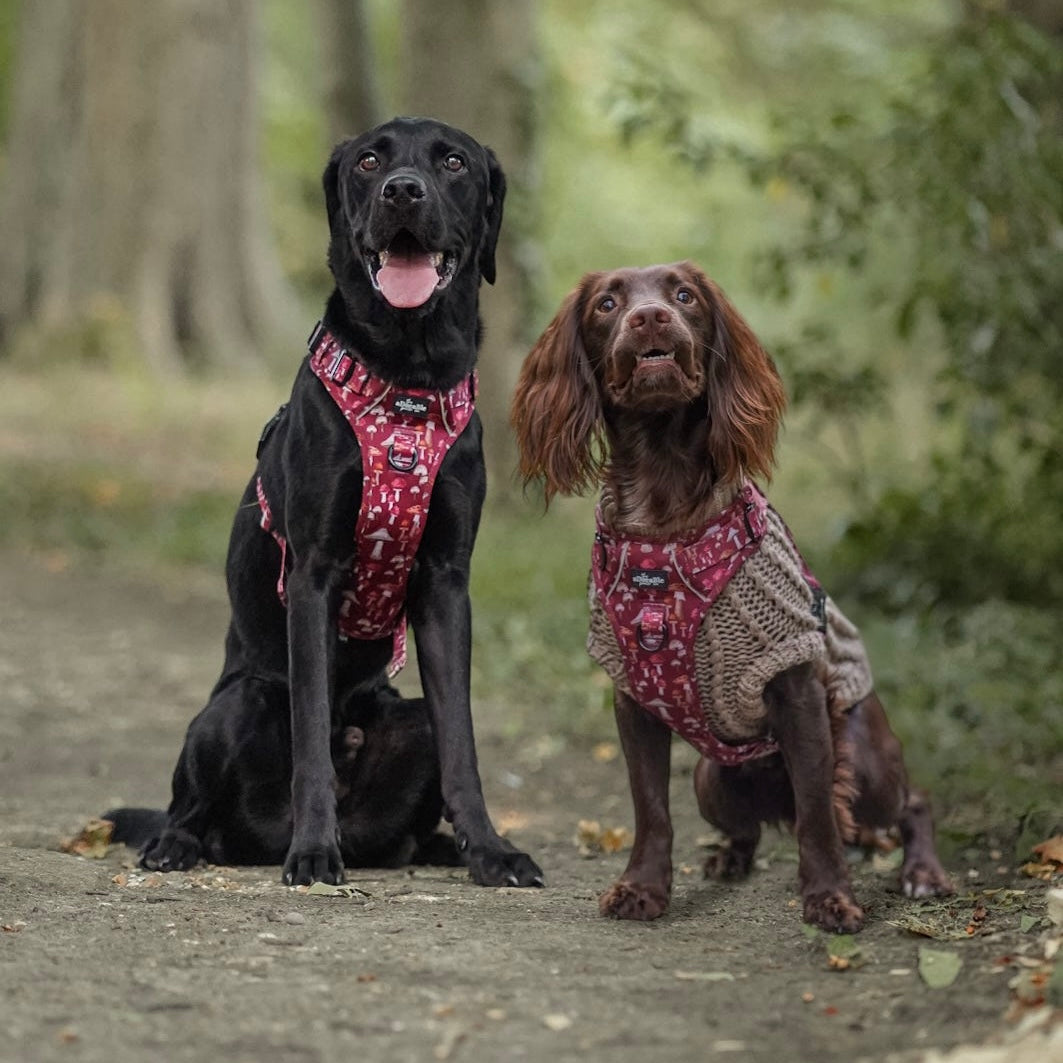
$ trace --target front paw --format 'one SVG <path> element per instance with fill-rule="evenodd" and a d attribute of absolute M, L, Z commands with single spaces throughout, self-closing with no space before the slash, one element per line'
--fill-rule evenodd
<path fill-rule="evenodd" d="M 901 884 L 904 895 L 910 898 L 923 898 L 933 896 L 946 896 L 955 893 L 955 887 L 946 872 L 936 861 L 927 861 L 916 859 L 910 863 L 906 862 L 901 870 Z"/>
<path fill-rule="evenodd" d="M 319 881 L 329 884 L 340 884 L 345 880 L 341 855 L 337 845 L 312 846 L 298 846 L 293 842 L 284 863 L 282 881 L 288 886 L 307 885 Z"/>
<path fill-rule="evenodd" d="M 179 828 L 166 828 L 160 836 L 149 840 L 141 851 L 139 865 L 149 870 L 163 872 L 188 870 L 197 864 L 201 851 L 201 844 L 198 838 L 186 830 Z"/>
<path fill-rule="evenodd" d="M 639 883 L 620 880 L 614 884 L 599 897 L 599 909 L 603 916 L 629 920 L 648 921 L 658 918 L 668 910 L 669 902 L 669 891 L 665 887 L 653 884 Z"/>
<path fill-rule="evenodd" d="M 805 895 L 803 899 L 804 903 L 804 921 L 829 932 L 855 933 L 863 927 L 865 913 L 848 890 L 837 889 L 831 891 Z"/>
<path fill-rule="evenodd" d="M 544 887 L 543 872 L 528 855 L 517 850 L 503 841 L 496 845 L 469 848 L 467 860 L 470 876 L 474 882 L 483 886 Z"/>

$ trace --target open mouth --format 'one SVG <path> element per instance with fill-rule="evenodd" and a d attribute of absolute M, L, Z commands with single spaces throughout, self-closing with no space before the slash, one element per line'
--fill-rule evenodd
<path fill-rule="evenodd" d="M 636 365 L 639 366 L 646 364 L 658 363 L 675 360 L 675 349 L 667 351 L 657 349 L 653 349 L 642 354 L 636 355 Z"/>
<path fill-rule="evenodd" d="M 367 251 L 366 258 L 371 282 L 391 306 L 398 308 L 414 308 L 423 305 L 435 291 L 448 287 L 456 271 L 457 255 L 449 251 L 429 251 L 407 230 L 399 230 L 385 249 Z"/>

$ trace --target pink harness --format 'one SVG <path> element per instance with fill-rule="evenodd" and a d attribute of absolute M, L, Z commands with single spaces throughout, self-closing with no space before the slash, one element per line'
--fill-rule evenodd
<path fill-rule="evenodd" d="M 400 389 L 372 375 L 320 323 L 309 338 L 310 367 L 338 406 L 356 436 L 362 455 L 363 493 L 355 531 L 356 553 L 348 585 L 343 592 L 338 624 L 342 639 L 375 640 L 391 636 L 394 644 L 388 675 L 395 675 L 406 663 L 406 591 L 408 579 L 425 527 L 433 485 L 446 454 L 468 424 L 474 409 L 475 373 L 446 392 L 415 388 Z M 276 529 L 260 477 L 256 484 L 262 527 L 273 535 L 283 551 L 277 592 L 286 603 L 285 580 L 286 539 Z"/>
<path fill-rule="evenodd" d="M 723 743 L 711 730 L 702 709 L 696 674 L 694 646 L 703 618 L 743 563 L 757 550 L 766 528 L 767 500 L 754 485 L 746 483 L 735 500 L 705 529 L 671 542 L 618 537 L 605 529 L 600 508 L 596 517 L 595 554 L 591 565 L 595 591 L 623 654 L 625 673 L 633 698 L 704 755 L 726 766 L 771 754 L 779 747 L 769 738 L 738 744 Z"/>

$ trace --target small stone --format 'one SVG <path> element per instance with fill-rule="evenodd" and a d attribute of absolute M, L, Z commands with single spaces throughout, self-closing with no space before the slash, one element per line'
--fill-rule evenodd
<path fill-rule="evenodd" d="M 307 922 L 305 917 L 301 912 L 293 911 L 285 914 L 282 918 L 282 922 L 291 925 L 303 925 Z"/>

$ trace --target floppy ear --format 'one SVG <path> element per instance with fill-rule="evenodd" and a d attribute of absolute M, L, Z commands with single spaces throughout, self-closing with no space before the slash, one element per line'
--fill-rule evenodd
<path fill-rule="evenodd" d="M 495 252 L 502 221 L 504 200 L 506 192 L 506 178 L 491 148 L 484 148 L 488 163 L 489 189 L 485 217 L 486 227 L 480 250 L 479 261 L 480 271 L 484 279 L 490 284 L 494 284 L 496 275 Z"/>
<path fill-rule="evenodd" d="M 335 235 L 346 228 L 346 218 L 340 191 L 339 173 L 342 160 L 353 140 L 347 139 L 335 146 L 322 177 L 328 219 L 331 233 Z"/>
<path fill-rule="evenodd" d="M 686 264 L 696 285 L 700 288 L 712 312 L 711 336 L 706 337 L 709 418 L 708 447 L 717 478 L 736 483 L 746 476 L 771 477 L 776 439 L 786 402 L 783 386 L 773 361 L 760 344 L 750 327 L 717 285 L 694 266 Z"/>
<path fill-rule="evenodd" d="M 547 506 L 555 493 L 576 494 L 597 486 L 604 462 L 604 446 L 601 435 L 601 403 L 598 385 L 589 362 L 580 331 L 581 303 L 590 275 L 567 298 L 524 361 L 511 405 L 511 418 L 520 450 L 520 472 L 526 486 L 533 479 L 543 480 Z"/>

